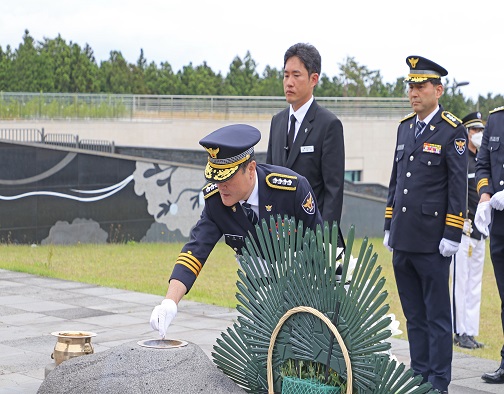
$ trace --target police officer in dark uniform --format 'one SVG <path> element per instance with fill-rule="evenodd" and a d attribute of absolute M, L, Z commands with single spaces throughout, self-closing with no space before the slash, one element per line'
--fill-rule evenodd
<path fill-rule="evenodd" d="M 390 180 L 385 219 L 385 229 L 384 245 L 393 252 L 393 265 L 398 290 L 404 314 L 406 318 L 410 350 L 411 366 L 415 373 L 423 376 L 424 380 L 431 382 L 434 389 L 442 393 L 447 392 L 451 377 L 452 345 L 452 326 L 449 284 L 449 275 L 451 256 L 456 253 L 461 239 L 465 213 L 467 166 L 466 139 L 468 134 L 461 122 L 453 115 L 442 108 L 438 102 L 444 90 L 441 79 L 448 74 L 444 68 L 430 60 L 419 56 L 410 56 L 405 60 L 411 71 L 405 81 L 409 86 L 408 95 L 414 112 L 404 118 L 398 127 L 394 161 Z"/>
<path fill-rule="evenodd" d="M 504 147 L 499 147 L 504 141 L 504 107 L 499 107 L 490 112 L 483 137 L 482 144 L 477 156 L 476 173 L 477 187 L 480 198 L 475 218 L 475 224 L 482 233 L 486 234 L 490 233 L 490 252 L 498 289 L 501 301 L 501 314 L 502 326 L 504 331 L 504 169 Z M 494 372 L 483 374 L 482 379 L 489 383 L 504 383 L 504 345 L 501 350 L 501 360 L 500 367 Z M 492 227 L 489 232 L 490 222 Z"/>
<path fill-rule="evenodd" d="M 475 349 L 483 347 L 482 343 L 478 342 L 475 338 L 479 333 L 482 278 L 485 258 L 486 238 L 473 224 L 476 210 L 479 201 L 479 197 L 476 187 L 476 180 L 475 176 L 477 159 L 477 152 L 480 147 L 485 126 L 480 112 L 472 112 L 464 117 L 462 121 L 468 132 L 467 150 L 468 156 L 468 179 L 466 215 L 461 243 L 458 251 L 453 257 L 451 266 L 452 286 L 452 310 L 454 334 L 454 344 L 462 348 Z"/>
<path fill-rule="evenodd" d="M 254 147 L 260 139 L 260 131 L 249 125 L 238 124 L 220 128 L 202 139 L 200 143 L 209 153 L 208 162 L 205 169 L 205 177 L 210 183 L 203 188 L 205 205 L 200 219 L 191 232 L 190 241 L 182 248 L 171 275 L 166 299 L 153 310 L 150 321 L 152 328 L 164 337 L 167 329 L 177 312 L 177 305 L 181 298 L 190 290 L 216 243 L 224 236 L 226 242 L 238 255 L 245 245 L 245 239 L 251 232 L 258 243 L 254 226 L 261 218 L 269 221 L 270 215 L 293 217 L 315 231 L 317 224 L 322 225 L 322 218 L 318 209 L 313 191 L 306 178 L 284 167 L 256 163 L 254 156 Z"/>

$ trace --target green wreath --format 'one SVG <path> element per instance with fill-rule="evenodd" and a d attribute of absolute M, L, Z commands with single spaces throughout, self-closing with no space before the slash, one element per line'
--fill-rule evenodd
<path fill-rule="evenodd" d="M 412 370 L 394 360 L 390 352 L 391 345 L 387 340 L 391 335 L 390 327 L 392 320 L 387 314 L 389 307 L 385 302 L 388 293 L 383 290 L 386 278 L 380 277 L 381 267 L 377 264 L 377 253 L 372 254 L 372 246 L 365 237 L 357 259 L 350 258 L 354 239 L 354 226 L 349 230 L 343 259 L 337 244 L 338 224 L 318 226 L 315 232 L 308 228 L 303 233 L 303 224 L 291 218 L 277 216 L 276 222 L 272 216 L 269 224 L 264 220 L 256 228 L 259 244 L 250 235 L 239 259 L 241 267 L 238 271 L 237 294 L 239 316 L 237 322 L 219 337 L 212 353 L 214 364 L 236 383 L 250 393 L 280 392 L 282 384 L 281 368 L 289 360 L 306 363 L 316 362 L 325 366 L 325 377 L 328 381 L 330 373 L 336 374 L 345 381 L 350 377 L 350 392 L 384 394 L 423 394 L 431 391 L 430 383 L 421 384 L 422 376 L 414 376 Z M 270 341 L 277 324 L 288 311 L 301 306 L 317 310 L 333 324 L 345 345 L 341 347 L 329 327 L 312 313 L 293 313 L 283 324 L 278 332 L 270 361 L 273 372 L 273 387 L 268 387 L 267 370 Z M 350 360 L 351 372 L 347 371 L 345 356 Z"/>

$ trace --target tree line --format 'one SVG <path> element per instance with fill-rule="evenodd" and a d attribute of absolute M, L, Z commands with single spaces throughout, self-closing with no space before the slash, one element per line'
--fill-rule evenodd
<path fill-rule="evenodd" d="M 128 63 L 120 51 L 112 50 L 108 60 L 97 63 L 92 48 L 87 44 L 83 47 L 76 43 L 68 42 L 59 35 L 53 39 L 45 38 L 41 41 L 36 41 L 26 29 L 18 48 L 14 49 L 9 45 L 4 50 L 0 45 L 0 91 L 9 92 L 82 93 L 178 95 L 283 96 L 283 70 L 266 66 L 261 76 L 257 70 L 257 65 L 248 50 L 243 59 L 237 56 L 233 60 L 225 77 L 220 73 L 215 73 L 206 63 L 196 66 L 190 63 L 176 72 L 167 61 L 158 64 L 146 60 L 142 48 L 136 63 Z M 313 94 L 318 97 L 405 97 L 404 77 L 399 77 L 392 83 L 384 82 L 379 70 L 371 70 L 367 67 L 358 63 L 354 57 L 347 57 L 343 63 L 339 64 L 339 75 L 330 77 L 323 73 Z M 447 88 L 440 101 L 444 107 L 460 117 L 479 109 L 486 118 L 489 110 L 504 104 L 504 97 L 500 95 L 484 97 L 480 96 L 476 102 L 465 98 L 459 90 Z"/>

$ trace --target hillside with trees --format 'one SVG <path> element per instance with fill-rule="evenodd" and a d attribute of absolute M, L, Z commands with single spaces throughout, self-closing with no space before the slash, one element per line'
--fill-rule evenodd
<path fill-rule="evenodd" d="M 168 95 L 256 96 L 283 96 L 283 70 L 266 66 L 261 75 L 257 70 L 257 64 L 248 50 L 243 59 L 237 56 L 233 60 L 226 75 L 214 72 L 205 62 L 196 66 L 191 63 L 175 71 L 167 60 L 158 64 L 148 61 L 141 50 L 136 63 L 129 63 L 119 51 L 111 50 L 109 59 L 98 64 L 94 56 L 93 50 L 87 43 L 83 47 L 77 43 L 68 42 L 60 35 L 53 39 L 45 38 L 41 41 L 36 41 L 26 29 L 21 42 L 15 49 L 8 45 L 5 49 L 0 46 L 0 92 L 87 93 Z M 314 93 L 316 97 L 405 97 L 404 76 L 398 76 L 394 82 L 384 82 L 379 70 L 371 70 L 364 65 L 359 64 L 355 58 L 347 57 L 343 63 L 339 65 L 339 75 L 329 76 L 323 73 Z M 459 89 L 447 88 L 441 100 L 442 106 L 456 114 L 464 114 L 479 109 L 486 118 L 489 110 L 504 104 L 504 97 L 500 95 L 483 97 L 479 96 L 477 102 L 465 98 Z M 452 85 L 456 81 L 447 80 L 446 86 Z"/>

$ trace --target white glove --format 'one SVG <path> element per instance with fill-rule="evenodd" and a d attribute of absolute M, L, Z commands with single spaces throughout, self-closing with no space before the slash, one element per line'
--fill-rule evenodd
<path fill-rule="evenodd" d="M 463 233 L 467 235 L 468 237 L 473 231 L 473 227 L 472 229 L 471 220 L 469 219 L 465 219 L 464 222 L 463 229 Z"/>
<path fill-rule="evenodd" d="M 389 252 L 393 252 L 393 247 L 392 249 L 389 245 L 389 240 L 390 232 L 389 230 L 385 230 L 383 242 L 383 245 L 387 248 Z"/>
<path fill-rule="evenodd" d="M 496 193 L 491 197 L 490 202 L 491 207 L 497 210 L 502 211 L 504 208 L 504 190 Z"/>
<path fill-rule="evenodd" d="M 445 238 L 442 238 L 441 243 L 440 241 L 439 248 L 440 254 L 444 256 L 445 257 L 450 257 L 456 253 L 458 251 L 460 243 L 458 242 L 452 241 Z"/>
<path fill-rule="evenodd" d="M 153 330 L 158 330 L 160 336 L 164 339 L 168 328 L 175 317 L 177 313 L 177 305 L 173 300 L 169 299 L 164 299 L 161 304 L 155 307 L 152 312 L 150 319 L 150 324 Z"/>
<path fill-rule="evenodd" d="M 483 235 L 488 236 L 489 234 L 489 227 L 491 220 L 491 208 L 490 201 L 485 201 L 479 203 L 476 210 L 474 223 L 477 228 Z"/>

